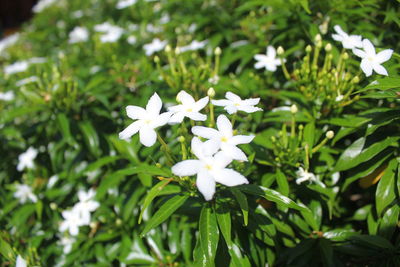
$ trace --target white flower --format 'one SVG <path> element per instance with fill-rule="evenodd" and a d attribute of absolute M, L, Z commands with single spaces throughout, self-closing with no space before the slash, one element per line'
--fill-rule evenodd
<path fill-rule="evenodd" d="M 62 212 L 62 215 L 64 219 L 61 223 L 59 227 L 60 232 L 64 232 L 67 231 L 73 236 L 74 236 L 78 235 L 79 231 L 79 226 L 83 225 L 82 222 L 80 215 L 78 212 L 78 210 L 74 208 L 70 210 L 66 210 Z"/>
<path fill-rule="evenodd" d="M 16 86 L 18 86 L 18 87 L 23 85 L 39 81 L 39 78 L 36 76 L 32 76 L 24 79 L 22 79 L 16 82 Z"/>
<path fill-rule="evenodd" d="M 8 92 L 0 92 L 0 100 L 7 101 L 12 101 L 14 98 L 15 97 L 14 92 L 10 91 L 6 91 Z"/>
<path fill-rule="evenodd" d="M 117 9 L 123 9 L 130 6 L 134 5 L 137 1 L 138 0 L 122 0 L 118 1 L 118 2 L 116 6 Z"/>
<path fill-rule="evenodd" d="M 357 49 L 353 49 L 353 53 L 362 59 L 360 66 L 363 71 L 367 77 L 371 75 L 374 69 L 376 73 L 387 76 L 388 74 L 385 68 L 381 64 L 387 61 L 391 58 L 393 51 L 392 49 L 387 49 L 380 52 L 376 55 L 375 49 L 372 43 L 368 39 L 364 39 L 362 43 L 364 50 Z"/>
<path fill-rule="evenodd" d="M 81 190 L 78 193 L 79 202 L 75 204 L 73 210 L 78 213 L 79 218 L 80 216 L 81 224 L 84 225 L 89 225 L 90 223 L 90 212 L 92 212 L 96 210 L 100 205 L 97 201 L 93 200 L 96 194 L 94 190 L 92 189 L 91 189 L 87 192 Z"/>
<path fill-rule="evenodd" d="M 69 43 L 74 43 L 85 42 L 87 41 L 89 37 L 89 33 L 87 29 L 84 27 L 75 27 L 69 34 Z"/>
<path fill-rule="evenodd" d="M 71 15 L 72 18 L 76 18 L 76 19 L 80 18 L 84 16 L 84 12 L 81 10 L 76 10 L 78 11 L 74 11 Z"/>
<path fill-rule="evenodd" d="M 226 111 L 230 114 L 236 113 L 238 111 L 243 111 L 248 113 L 252 113 L 257 111 L 261 111 L 263 109 L 253 106 L 258 104 L 260 100 L 260 98 L 252 98 L 244 100 L 243 100 L 238 96 L 235 94 L 231 92 L 227 92 L 225 95 L 226 99 L 220 100 L 212 100 L 212 104 L 216 105 L 217 106 L 223 106 Z"/>
<path fill-rule="evenodd" d="M 215 85 L 218 84 L 218 83 L 220 79 L 221 78 L 217 75 L 215 75 L 211 77 L 208 79 L 208 82 Z"/>
<path fill-rule="evenodd" d="M 18 34 L 13 34 L 8 36 L 1 40 L 0 41 L 0 56 L 2 52 L 2 51 L 16 43 L 18 40 L 20 35 L 17 33 Z"/>
<path fill-rule="evenodd" d="M 14 193 L 14 197 L 20 200 L 18 201 L 22 204 L 26 203 L 28 200 L 28 199 L 35 203 L 37 202 L 37 198 L 35 194 L 32 192 L 32 188 L 29 186 L 25 184 L 17 184 L 16 186 L 16 190 Z"/>
<path fill-rule="evenodd" d="M 54 3 L 58 1 L 56 0 L 40 0 L 32 9 L 34 13 L 38 13 L 42 11 L 50 6 Z"/>
<path fill-rule="evenodd" d="M 137 42 L 137 38 L 134 36 L 132 35 L 127 38 L 127 42 L 132 45 L 133 45 Z"/>
<path fill-rule="evenodd" d="M 127 115 L 132 119 L 136 121 L 131 124 L 125 129 L 119 133 L 119 138 L 126 140 L 138 132 L 140 137 L 140 142 L 144 145 L 148 147 L 152 146 L 156 142 L 157 136 L 155 129 L 166 124 L 169 120 L 172 114 L 171 112 L 165 112 L 161 114 L 160 113 L 162 106 L 162 101 L 155 92 L 146 105 L 146 109 L 136 106 L 131 105 L 126 107 Z"/>
<path fill-rule="evenodd" d="M 196 135 L 210 140 L 205 143 L 211 142 L 223 152 L 224 152 L 226 156 L 231 158 L 237 160 L 247 161 L 247 157 L 243 151 L 236 146 L 240 144 L 246 144 L 251 142 L 254 138 L 254 136 L 236 135 L 234 137 L 233 132 L 232 125 L 228 118 L 224 115 L 220 115 L 217 119 L 217 126 L 218 130 L 202 126 L 196 126 L 192 127 L 192 133 Z"/>
<path fill-rule="evenodd" d="M 185 160 L 176 164 L 172 168 L 172 172 L 176 175 L 181 176 L 191 176 L 197 174 L 196 185 L 199 190 L 207 201 L 211 200 L 215 192 L 216 182 L 220 183 L 229 187 L 248 183 L 248 180 L 244 176 L 232 169 L 226 168 L 226 166 L 230 164 L 232 160 L 230 157 L 226 157 L 225 153 L 221 152 L 214 154 L 219 148 L 212 143 L 202 143 L 197 137 L 193 137 L 191 145 L 191 149 L 193 153 L 198 159 Z"/>
<path fill-rule="evenodd" d="M 299 167 L 299 169 L 296 173 L 297 176 L 296 181 L 297 184 L 300 184 L 306 181 L 315 181 L 317 180 L 315 175 L 314 174 L 309 172 L 301 167 Z"/>
<path fill-rule="evenodd" d="M 21 154 L 20 154 L 18 158 L 19 162 L 17 166 L 17 170 L 20 171 L 21 171 L 26 168 L 30 169 L 34 167 L 34 160 L 36 157 L 38 153 L 38 152 L 35 148 L 31 147 L 29 147 L 27 151 Z"/>
<path fill-rule="evenodd" d="M 95 25 L 94 29 L 96 32 L 100 32 L 104 34 L 100 36 L 100 41 L 103 43 L 115 42 L 121 37 L 125 30 L 117 26 L 113 25 L 108 22 L 105 22 L 101 24 Z"/>
<path fill-rule="evenodd" d="M 347 49 L 353 49 L 357 47 L 362 47 L 362 37 L 359 35 L 349 35 L 345 32 L 342 29 L 339 25 L 335 25 L 334 28 L 334 30 L 338 33 L 336 34 L 332 34 L 332 38 L 337 41 L 342 42 L 343 47 Z"/>
<path fill-rule="evenodd" d="M 179 47 L 179 48 L 182 53 L 188 51 L 193 51 L 204 48 L 208 42 L 208 40 L 201 41 L 193 40 L 190 44 L 185 46 Z"/>
<path fill-rule="evenodd" d="M 17 73 L 23 72 L 27 70 L 29 66 L 29 63 L 26 61 L 19 61 L 4 67 L 4 73 L 7 75 L 11 75 Z"/>
<path fill-rule="evenodd" d="M 143 46 L 146 55 L 149 56 L 155 53 L 156 52 L 161 51 L 166 46 L 168 42 L 166 41 L 161 41 L 160 39 L 156 38 L 152 40 L 152 42 Z"/>
<path fill-rule="evenodd" d="M 193 97 L 186 92 L 182 90 L 177 94 L 177 100 L 182 104 L 174 106 L 168 108 L 168 111 L 174 112 L 170 119 L 169 123 L 175 124 L 176 123 L 181 123 L 185 117 L 187 117 L 195 121 L 205 121 L 207 118 L 207 116 L 198 112 L 208 104 L 209 98 L 205 97 L 201 99 L 196 102 Z"/>
<path fill-rule="evenodd" d="M 60 242 L 63 247 L 63 252 L 64 254 L 68 254 L 71 250 L 74 243 L 76 241 L 75 238 L 73 238 L 69 236 L 63 236 L 60 241 Z"/>
<path fill-rule="evenodd" d="M 276 51 L 274 47 L 270 46 L 267 47 L 266 55 L 262 54 L 255 54 L 254 59 L 258 61 L 254 66 L 257 70 L 258 69 L 265 67 L 265 69 L 272 72 L 276 71 L 277 67 L 281 65 L 281 60 L 276 58 Z"/>
<path fill-rule="evenodd" d="M 16 263 L 15 267 L 27 267 L 27 263 L 19 254 L 16 259 Z"/>

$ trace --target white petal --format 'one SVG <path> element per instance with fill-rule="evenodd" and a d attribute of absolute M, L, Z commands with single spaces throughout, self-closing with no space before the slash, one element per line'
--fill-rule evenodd
<path fill-rule="evenodd" d="M 215 165 L 216 165 L 218 169 L 223 169 L 227 166 L 232 162 L 232 157 L 231 157 L 224 152 L 223 151 L 219 151 L 214 157 L 215 161 Z"/>
<path fill-rule="evenodd" d="M 224 108 L 228 113 L 229 114 L 233 114 L 237 112 L 238 110 L 238 108 L 234 105 L 229 105 Z"/>
<path fill-rule="evenodd" d="M 172 114 L 174 114 L 171 112 L 165 112 L 161 114 L 154 119 L 149 127 L 156 128 L 160 127 L 168 123 L 170 119 Z"/>
<path fill-rule="evenodd" d="M 241 102 L 242 105 L 257 105 L 259 103 L 260 99 L 261 98 L 249 98 L 251 99 L 246 99 Z"/>
<path fill-rule="evenodd" d="M 206 156 L 211 156 L 213 155 L 220 149 L 221 143 L 219 140 L 220 139 L 210 139 L 203 143 L 202 150 L 203 148 L 203 154 Z"/>
<path fill-rule="evenodd" d="M 201 164 L 202 163 L 198 160 L 186 160 L 181 162 L 180 162 L 172 166 L 172 171 L 175 175 L 180 176 L 191 176 L 199 172 Z"/>
<path fill-rule="evenodd" d="M 388 73 L 386 69 L 381 65 L 377 64 L 373 64 L 372 66 L 374 71 L 379 74 L 382 75 L 388 76 Z"/>
<path fill-rule="evenodd" d="M 277 70 L 277 66 L 275 64 L 271 63 L 267 63 L 265 67 L 268 71 L 275 72 Z"/>
<path fill-rule="evenodd" d="M 219 115 L 216 122 L 218 130 L 222 133 L 223 136 L 231 138 L 233 134 L 232 125 L 228 118 L 224 115 Z"/>
<path fill-rule="evenodd" d="M 148 102 L 146 106 L 146 111 L 152 114 L 157 115 L 159 114 L 162 107 L 162 102 L 160 98 L 157 93 L 154 93 L 153 95 Z"/>
<path fill-rule="evenodd" d="M 253 140 L 255 136 L 253 135 L 246 136 L 244 135 L 235 135 L 237 136 L 233 136 L 229 141 L 230 144 L 236 145 L 241 144 L 245 144 L 249 143 Z"/>
<path fill-rule="evenodd" d="M 269 58 L 265 55 L 261 54 L 256 54 L 254 57 L 255 60 L 263 62 L 264 61 L 268 59 Z"/>
<path fill-rule="evenodd" d="M 256 63 L 255 62 L 254 68 L 258 69 L 266 67 L 265 63 L 261 61 Z"/>
<path fill-rule="evenodd" d="M 249 113 L 257 112 L 258 111 L 262 111 L 262 109 L 257 107 L 249 106 L 240 106 L 236 108 L 241 111 L 243 111 Z"/>
<path fill-rule="evenodd" d="M 339 35 L 343 36 L 347 36 L 347 33 L 344 32 L 340 26 L 341 25 L 336 25 L 335 24 L 334 29 Z"/>
<path fill-rule="evenodd" d="M 187 113 L 186 116 L 190 118 L 191 120 L 198 121 L 205 121 L 207 118 L 207 116 L 198 112 L 189 112 L 191 113 Z"/>
<path fill-rule="evenodd" d="M 206 201 L 207 201 L 211 200 L 215 192 L 215 188 L 216 184 L 214 179 L 213 178 L 209 173 L 205 171 L 200 171 L 202 172 L 198 173 L 196 183 L 198 189 L 203 195 Z"/>
<path fill-rule="evenodd" d="M 231 105 L 232 103 L 232 101 L 224 99 L 220 100 L 213 100 L 211 101 L 213 105 L 218 106 L 224 106 Z"/>
<path fill-rule="evenodd" d="M 237 172 L 231 169 L 223 169 L 213 172 L 212 174 L 216 182 L 220 183 L 229 187 L 244 184 L 248 184 L 248 181 L 244 176 Z"/>
<path fill-rule="evenodd" d="M 136 106 L 130 105 L 126 107 L 127 116 L 132 119 L 134 120 L 139 119 L 144 117 L 146 113 L 146 110 L 144 108 Z"/>
<path fill-rule="evenodd" d="M 140 121 L 136 121 L 132 123 L 129 126 L 119 133 L 119 138 L 124 140 L 128 140 L 131 136 L 137 133 L 142 125 L 142 122 Z"/>
<path fill-rule="evenodd" d="M 147 126 L 142 126 L 139 132 L 140 137 L 140 141 L 143 145 L 147 147 L 151 147 L 156 142 L 157 136 L 156 132 L 151 128 Z"/>
<path fill-rule="evenodd" d="M 248 161 L 246 154 L 240 149 L 233 145 L 226 144 L 221 146 L 221 149 L 225 154 L 233 159 L 243 161 Z"/>
<path fill-rule="evenodd" d="M 388 49 L 384 50 L 380 52 L 376 55 L 376 59 L 378 63 L 382 63 L 388 61 L 391 57 L 393 53 L 393 50 L 391 49 Z"/>
<path fill-rule="evenodd" d="M 220 137 L 220 133 L 215 129 L 207 127 L 201 126 L 193 126 L 191 130 L 193 134 L 207 139 L 219 138 Z"/>
<path fill-rule="evenodd" d="M 198 158 L 200 159 L 200 158 L 204 157 L 202 148 L 203 144 L 198 137 L 193 137 L 191 143 L 191 150 L 194 155 Z"/>
<path fill-rule="evenodd" d="M 205 107 L 208 103 L 209 99 L 208 95 L 207 97 L 202 98 L 196 102 L 194 106 L 194 110 L 199 111 Z"/>
<path fill-rule="evenodd" d="M 371 75 L 373 69 L 371 64 L 368 60 L 364 59 L 361 62 L 360 66 L 362 70 L 365 74 L 367 77 Z"/>
<path fill-rule="evenodd" d="M 355 55 L 362 58 L 366 58 L 367 57 L 367 53 L 366 55 L 365 51 L 358 49 L 354 49 L 352 50 Z"/>
<path fill-rule="evenodd" d="M 343 37 L 340 35 L 336 34 L 332 34 L 332 38 L 337 41 L 342 42 L 343 41 Z"/>
<path fill-rule="evenodd" d="M 372 43 L 368 39 L 364 39 L 363 41 L 363 45 L 364 51 L 365 51 L 367 55 L 375 55 L 375 48 Z"/>
<path fill-rule="evenodd" d="M 272 46 L 268 46 L 267 49 L 267 56 L 270 58 L 275 58 L 276 56 L 276 51 L 274 47 Z"/>
<path fill-rule="evenodd" d="M 184 110 L 184 106 L 180 104 L 179 105 L 175 105 L 175 106 L 168 107 L 168 111 L 175 112 L 179 112 Z"/>
<path fill-rule="evenodd" d="M 79 227 L 76 225 L 70 225 L 69 228 L 69 233 L 73 236 L 77 236 L 79 232 Z"/>
<path fill-rule="evenodd" d="M 183 112 L 178 112 L 180 113 L 176 113 L 170 117 L 170 119 L 168 123 L 173 124 L 175 124 L 182 123 L 182 122 L 184 118 L 185 117 Z"/>
<path fill-rule="evenodd" d="M 16 264 L 15 267 L 25 267 L 27 266 L 27 262 L 19 255 L 18 255 L 16 260 Z"/>
<path fill-rule="evenodd" d="M 195 102 L 194 98 L 185 91 L 183 90 L 182 90 L 178 93 L 177 98 L 177 99 L 185 105 L 190 105 L 195 103 Z"/>
<path fill-rule="evenodd" d="M 233 101 L 237 101 L 237 102 L 241 101 L 241 98 L 237 95 L 231 92 L 227 92 L 225 95 L 225 97 L 229 100 Z"/>

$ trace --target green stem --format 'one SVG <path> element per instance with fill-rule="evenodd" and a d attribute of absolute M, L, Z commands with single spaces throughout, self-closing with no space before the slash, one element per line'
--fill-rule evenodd
<path fill-rule="evenodd" d="M 161 145 L 161 150 L 165 152 L 167 158 L 168 164 L 172 166 L 173 165 L 175 161 L 173 157 L 172 152 L 166 143 L 161 136 L 157 132 L 157 138 Z"/>

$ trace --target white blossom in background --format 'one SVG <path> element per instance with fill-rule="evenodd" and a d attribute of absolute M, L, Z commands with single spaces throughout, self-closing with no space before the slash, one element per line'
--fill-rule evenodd
<path fill-rule="evenodd" d="M 384 75 L 388 75 L 387 71 L 381 64 L 389 60 L 393 53 L 393 49 L 387 49 L 380 52 L 376 54 L 375 48 L 372 43 L 367 39 L 363 39 L 362 46 L 363 50 L 357 49 L 352 49 L 354 54 L 362 59 L 361 62 L 360 67 L 367 77 L 371 75 L 373 71 L 379 74 Z"/>
<path fill-rule="evenodd" d="M 81 190 L 78 193 L 79 202 L 75 204 L 74 208 L 79 215 L 83 225 L 87 225 L 90 224 L 90 212 L 92 212 L 96 210 L 100 205 L 97 201 L 94 200 L 96 193 L 93 189 L 91 189 L 87 192 Z"/>
<path fill-rule="evenodd" d="M 16 263 L 15 267 L 27 267 L 27 263 L 26 260 L 23 259 L 22 256 L 18 255 L 16 259 Z"/>
<path fill-rule="evenodd" d="M 160 23 L 162 24 L 166 24 L 170 22 L 170 18 L 169 14 L 165 13 L 160 19 Z"/>
<path fill-rule="evenodd" d="M 72 44 L 73 43 L 86 42 L 89 38 L 89 32 L 86 27 L 82 27 L 76 26 L 69 34 L 69 40 L 68 42 Z"/>
<path fill-rule="evenodd" d="M 138 1 L 136 0 L 119 0 L 117 3 L 116 8 L 119 9 L 123 9 L 133 5 Z"/>
<path fill-rule="evenodd" d="M 35 203 L 37 202 L 37 198 L 35 194 L 33 192 L 31 187 L 25 184 L 16 184 L 15 186 L 16 190 L 14 193 L 14 197 L 18 199 L 21 204 L 23 204 L 27 202 L 29 200 Z"/>
<path fill-rule="evenodd" d="M 208 82 L 215 85 L 218 84 L 218 83 L 220 79 L 221 78 L 217 75 L 215 75 L 211 77 L 208 79 Z"/>
<path fill-rule="evenodd" d="M 193 40 L 190 44 L 185 46 L 179 47 L 179 48 L 182 53 L 188 51 L 193 51 L 197 50 L 202 49 L 205 47 L 208 42 L 208 40 L 199 41 L 195 40 Z"/>
<path fill-rule="evenodd" d="M 133 135 L 139 132 L 140 141 L 143 145 L 148 147 L 152 146 L 156 142 L 157 136 L 155 129 L 164 125 L 167 124 L 173 112 L 168 112 L 160 113 L 162 106 L 162 102 L 159 96 L 155 92 L 148 102 L 145 109 L 141 107 L 131 105 L 126 107 L 126 110 L 128 117 L 136 121 L 132 123 L 125 129 L 119 133 L 119 138 L 126 140 L 130 138 Z"/>
<path fill-rule="evenodd" d="M 147 32 L 156 34 L 162 32 L 163 30 L 164 29 L 160 26 L 156 26 L 152 24 L 151 25 L 150 23 L 146 25 L 146 30 Z"/>
<path fill-rule="evenodd" d="M 76 241 L 75 238 L 68 236 L 64 236 L 60 239 L 60 243 L 63 248 L 63 252 L 64 254 L 68 254 L 71 250 L 74 243 Z"/>
<path fill-rule="evenodd" d="M 359 48 L 363 46 L 362 41 L 362 36 L 358 35 L 349 35 L 345 32 L 342 29 L 339 25 L 335 25 L 334 28 L 334 29 L 336 32 L 336 34 L 332 34 L 332 38 L 337 41 L 341 42 L 343 47 L 347 49 L 353 49 L 358 47 Z"/>
<path fill-rule="evenodd" d="M 217 153 L 218 147 L 214 143 L 208 142 L 202 143 L 198 137 L 193 137 L 191 144 L 191 149 L 193 153 L 198 159 L 185 160 L 176 164 L 172 168 L 172 172 L 179 177 L 197 175 L 196 184 L 198 189 L 207 201 L 211 200 L 216 190 L 216 182 L 230 187 L 242 184 L 247 184 L 248 180 L 244 176 L 232 169 L 226 168 L 232 161 L 232 158 L 226 157 L 225 153 L 221 151 Z"/>
<path fill-rule="evenodd" d="M 209 99 L 208 96 L 200 99 L 201 100 L 195 101 L 193 97 L 186 92 L 182 90 L 177 94 L 177 99 L 181 104 L 169 107 L 168 106 L 168 111 L 173 112 L 173 114 L 168 122 L 172 124 L 181 123 L 185 117 L 187 117 L 195 121 L 205 121 L 207 118 L 207 116 L 198 112 L 203 109 L 208 103 Z"/>
<path fill-rule="evenodd" d="M 3 70 L 6 75 L 11 75 L 17 73 L 23 72 L 27 70 L 29 66 L 29 63 L 26 61 L 18 61 L 10 65 L 5 66 Z"/>
<path fill-rule="evenodd" d="M 20 34 L 18 33 L 14 34 L 13 34 L 6 37 L 1 40 L 0 41 L 0 56 L 4 50 L 5 52 L 5 49 L 11 46 L 17 42 L 19 38 Z"/>
<path fill-rule="evenodd" d="M 218 130 L 202 126 L 196 126 L 192 127 L 192 133 L 203 138 L 210 139 L 206 142 L 211 142 L 223 152 L 224 152 L 226 157 L 229 157 L 235 160 L 247 161 L 247 157 L 243 151 L 236 146 L 242 144 L 248 144 L 253 140 L 255 136 L 251 135 L 250 136 L 240 135 L 233 135 L 232 125 L 228 118 L 224 115 L 219 115 L 216 123 Z"/>
<path fill-rule="evenodd" d="M 36 76 L 30 76 L 32 77 L 25 78 L 20 80 L 16 82 L 16 86 L 20 87 L 21 86 L 31 83 L 38 82 L 39 80 L 40 79 Z"/>
<path fill-rule="evenodd" d="M 74 11 L 71 15 L 71 17 L 76 19 L 80 18 L 84 16 L 84 12 L 81 10 L 76 10 L 78 11 Z"/>
<path fill-rule="evenodd" d="M 132 35 L 127 38 L 127 42 L 131 45 L 133 45 L 137 42 L 137 38 L 134 36 Z"/>
<path fill-rule="evenodd" d="M 281 65 L 281 62 L 279 58 L 276 58 L 277 52 L 276 54 L 276 50 L 273 46 L 269 46 L 268 45 L 265 56 L 264 54 L 255 54 L 254 59 L 258 61 L 254 66 L 257 69 L 264 68 L 269 71 L 274 72 L 278 68 L 276 67 Z"/>
<path fill-rule="evenodd" d="M 125 30 L 123 28 L 113 25 L 112 24 L 108 22 L 103 22 L 105 23 L 99 24 L 94 26 L 94 30 L 97 32 L 103 33 L 100 37 L 100 41 L 103 43 L 110 43 L 118 41 L 120 37 L 124 34 Z"/>
<path fill-rule="evenodd" d="M 36 157 L 38 153 L 38 152 L 35 148 L 31 147 L 29 147 L 27 151 L 19 155 L 18 160 L 17 170 L 20 171 L 24 170 L 25 168 L 30 169 L 34 167 L 34 160 Z"/>
<path fill-rule="evenodd" d="M 166 40 L 164 41 L 159 40 L 161 39 L 155 38 L 151 43 L 147 44 L 146 43 L 143 47 L 147 56 L 150 56 L 156 52 L 160 51 L 164 49 L 168 42 Z"/>
<path fill-rule="evenodd" d="M 298 171 L 296 173 L 297 177 L 296 178 L 296 183 L 299 184 L 300 184 L 306 181 L 315 181 L 317 180 L 315 175 L 312 173 L 305 170 L 301 167 L 299 167 Z"/>
<path fill-rule="evenodd" d="M 70 209 L 72 210 L 66 210 L 62 212 L 62 216 L 64 219 L 61 223 L 59 227 L 60 232 L 64 232 L 67 231 L 71 234 L 70 235 L 74 236 L 78 235 L 80 226 L 83 225 L 81 218 L 80 218 L 78 210 L 74 208 Z"/>
<path fill-rule="evenodd" d="M 8 92 L 0 92 L 0 100 L 5 101 L 12 101 L 15 97 L 15 96 L 14 92 L 10 91 L 6 91 Z"/>
<path fill-rule="evenodd" d="M 231 92 L 227 92 L 225 95 L 226 99 L 218 100 L 212 100 L 212 104 L 216 106 L 223 106 L 226 111 L 230 114 L 236 113 L 238 111 L 243 111 L 248 113 L 252 113 L 257 111 L 261 111 L 262 109 L 254 106 L 258 104 L 260 100 L 260 98 L 252 98 L 243 100 L 238 96 L 235 94 Z"/>
<path fill-rule="evenodd" d="M 52 5 L 58 1 L 59 0 L 40 0 L 32 9 L 33 12 L 35 13 L 39 13 L 41 12 Z"/>

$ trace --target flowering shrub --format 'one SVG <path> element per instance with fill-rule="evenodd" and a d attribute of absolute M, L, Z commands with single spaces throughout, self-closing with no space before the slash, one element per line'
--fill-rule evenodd
<path fill-rule="evenodd" d="M 21 31 L 0 41 L 0 149 L 2 158 L 0 169 L 0 266 L 349 266 L 397 266 L 400 261 L 399 203 L 400 178 L 399 37 L 398 6 L 390 1 L 266 1 L 250 0 L 233 1 L 69 0 L 40 0 L 33 10 L 36 15 Z"/>

